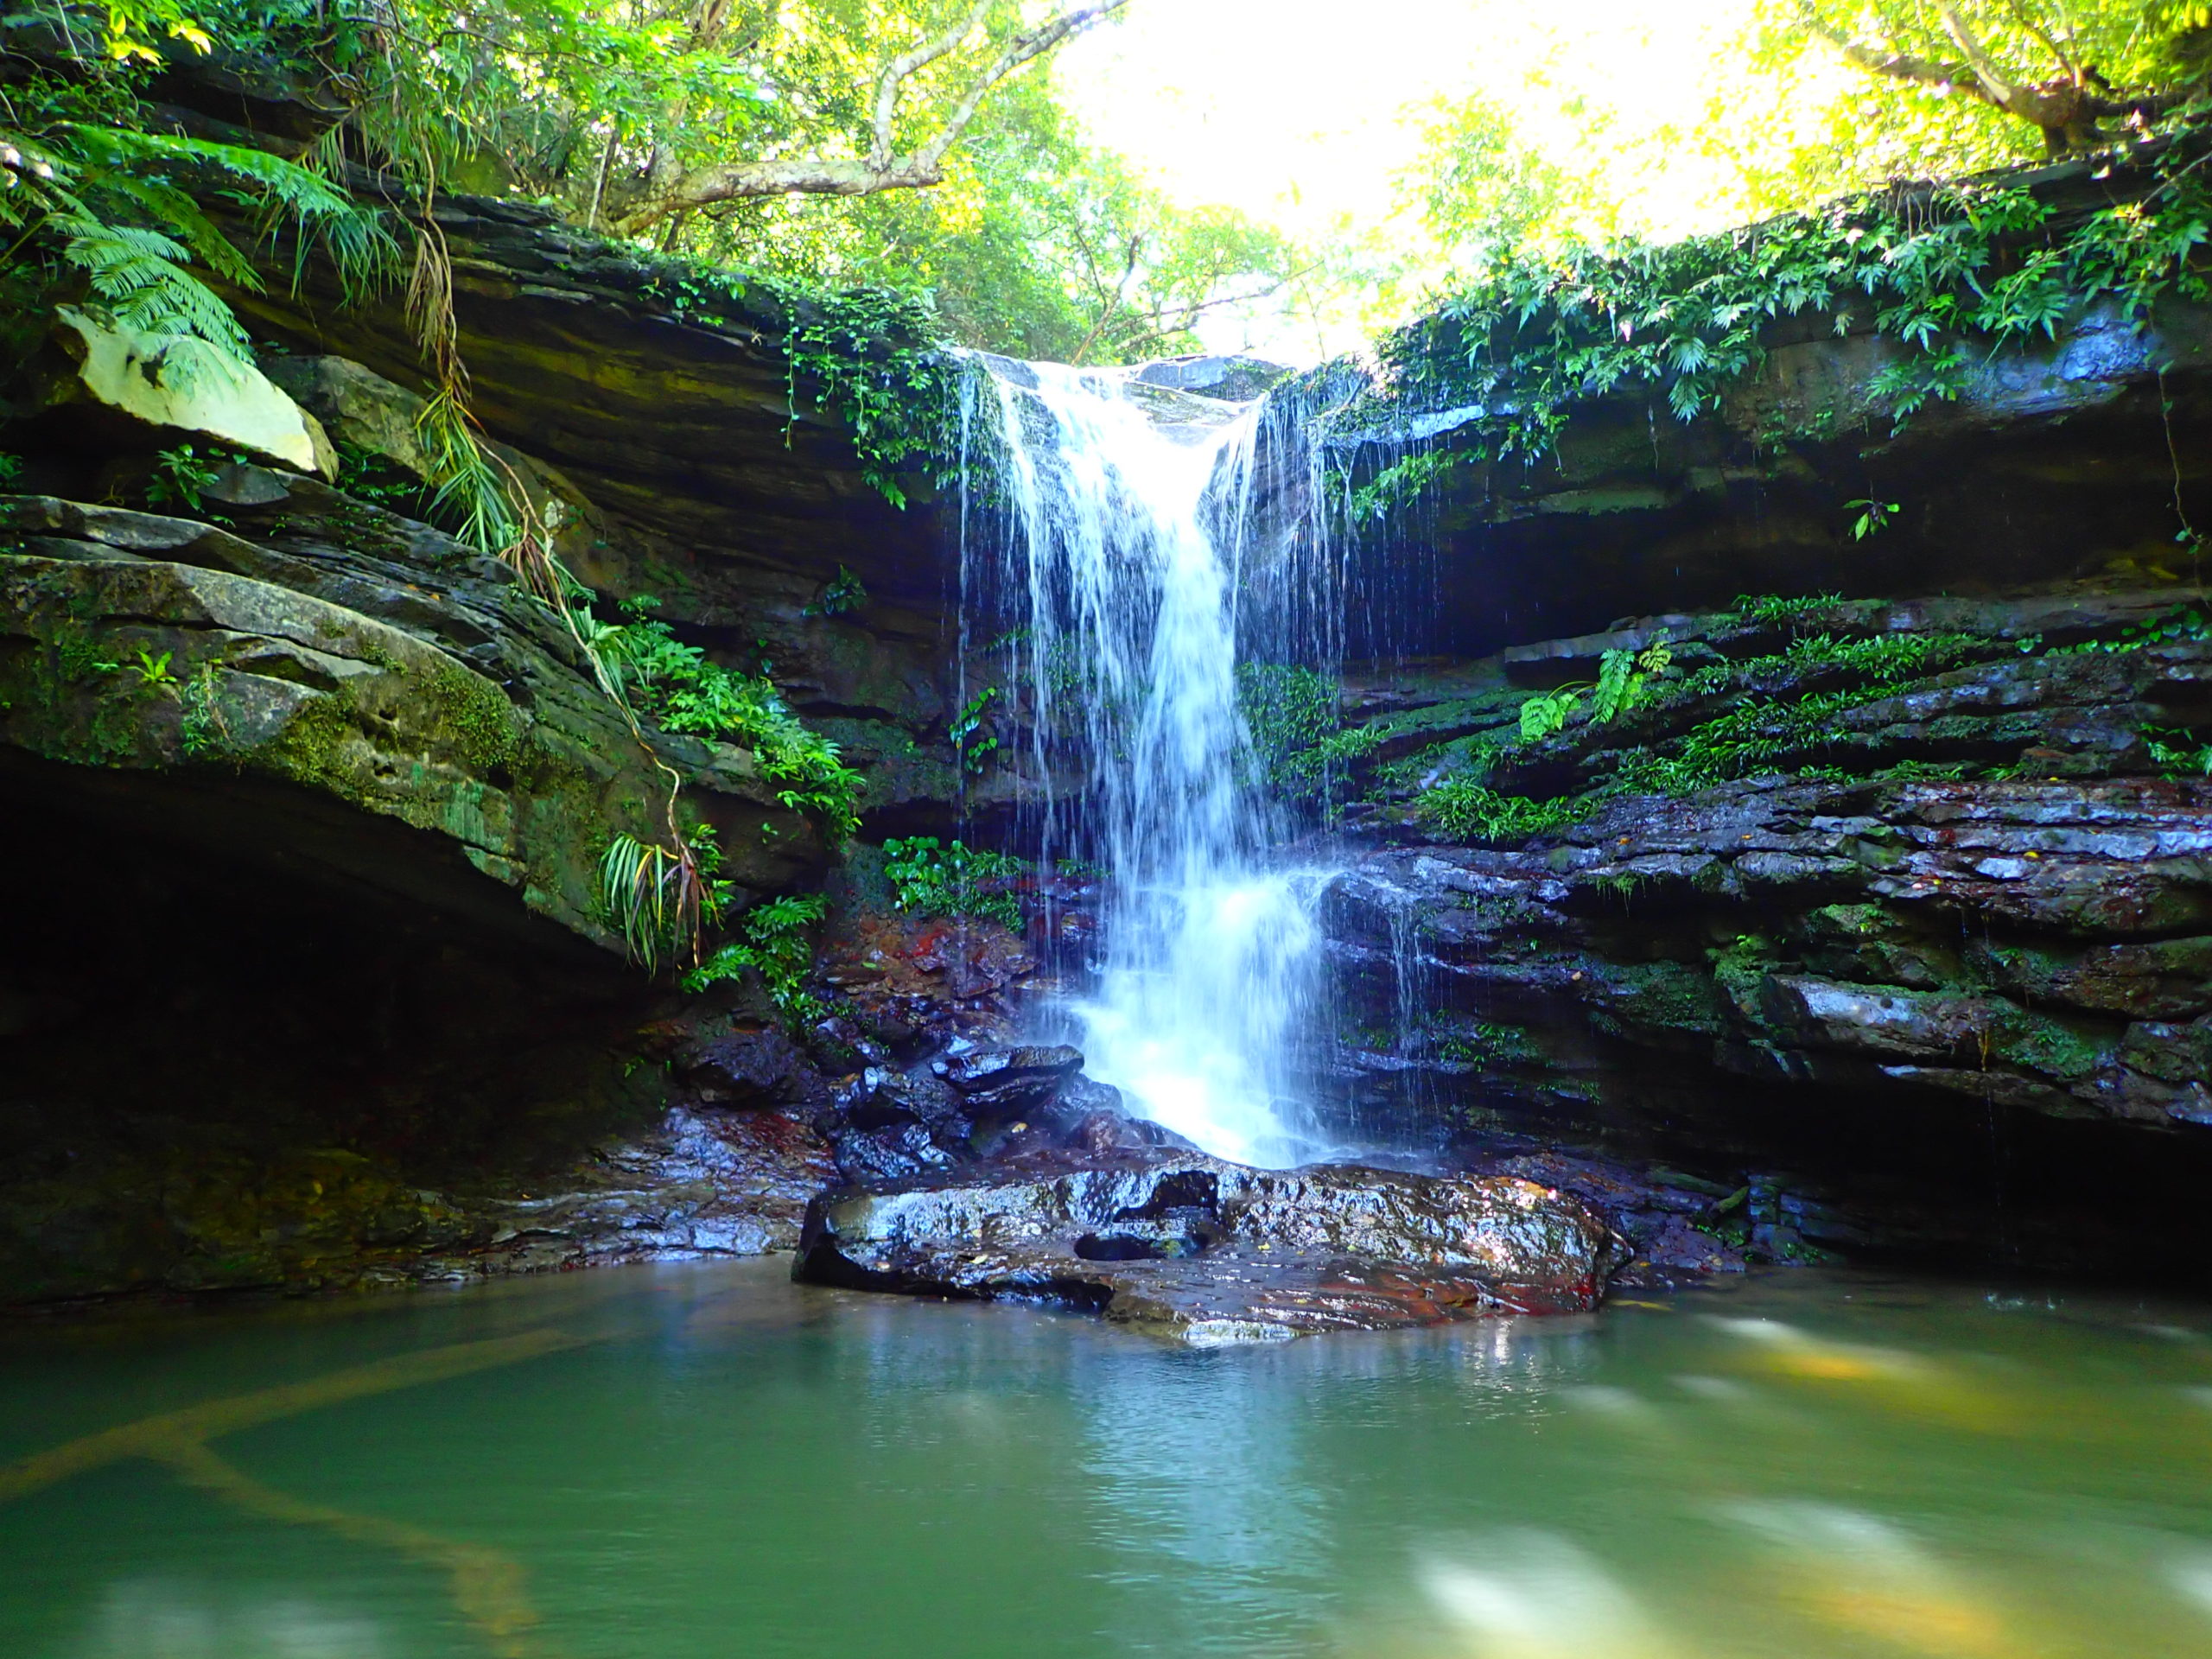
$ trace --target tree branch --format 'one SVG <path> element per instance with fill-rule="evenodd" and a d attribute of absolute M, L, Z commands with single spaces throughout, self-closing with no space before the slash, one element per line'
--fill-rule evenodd
<path fill-rule="evenodd" d="M 2050 52 L 2069 79 L 2078 87 L 2084 80 L 2083 72 L 2074 58 L 2058 39 L 2044 29 L 2018 0 L 2007 0 L 2007 10 L 2019 26 Z"/>
<path fill-rule="evenodd" d="M 1938 0 L 1937 10 L 1948 35 L 1961 49 L 1991 102 L 2001 108 L 2011 108 L 2019 92 L 2012 85 L 1979 40 L 1953 0 Z"/>
<path fill-rule="evenodd" d="M 906 81 L 917 72 L 956 50 L 982 24 L 991 0 L 979 0 L 971 11 L 958 23 L 886 64 L 879 77 L 874 95 L 872 124 L 873 142 L 868 158 L 869 166 L 881 171 L 892 167 L 894 151 L 893 125 L 899 98 Z"/>
<path fill-rule="evenodd" d="M 990 92 L 1016 70 L 1123 9 L 1130 0 L 1095 0 L 1058 14 L 1034 29 L 1012 36 L 966 91 L 935 136 L 903 156 L 895 148 L 895 124 L 902 93 L 913 74 L 959 49 L 981 26 L 989 1 L 981 0 L 958 22 L 887 63 L 878 77 L 871 107 L 869 152 L 861 158 L 813 157 L 718 163 L 666 179 L 648 178 L 644 200 L 633 203 L 617 221 L 623 231 L 635 235 L 674 213 L 732 200 L 795 193 L 854 196 L 895 189 L 931 188 L 943 182 L 944 158 L 974 121 Z"/>
<path fill-rule="evenodd" d="M 1061 14 L 1025 35 L 1014 36 L 989 69 L 973 85 L 940 133 L 918 152 L 932 167 L 937 166 L 978 113 L 985 95 L 1015 70 L 1123 9 L 1129 0 L 1096 0 L 1096 3 L 1083 6 Z"/>
<path fill-rule="evenodd" d="M 1872 45 L 1852 39 L 1828 25 L 1808 4 L 1800 7 L 1801 20 L 1808 31 L 1825 41 L 1847 62 L 1869 72 L 1929 86 L 1948 94 L 1971 97 L 1993 103 L 1968 64 L 1931 60 L 1908 54 L 1889 44 Z"/>

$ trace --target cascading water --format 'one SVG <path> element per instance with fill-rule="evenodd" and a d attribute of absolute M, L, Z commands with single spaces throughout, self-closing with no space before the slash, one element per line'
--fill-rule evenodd
<path fill-rule="evenodd" d="M 1321 939 L 1313 912 L 1320 874 L 1275 867 L 1268 856 L 1281 826 L 1257 779 L 1237 692 L 1239 632 L 1287 607 L 1253 603 L 1253 586 L 1280 577 L 1281 561 L 1254 558 L 1253 502 L 1257 408 L 1153 391 L 1130 375 L 992 360 L 985 379 L 1002 443 L 997 478 L 1006 512 L 990 582 L 1008 620 L 1007 677 L 1023 690 L 1031 769 L 1044 786 L 1039 837 L 1044 856 L 1079 849 L 1103 864 L 1108 877 L 1102 969 L 1094 994 L 1072 1006 L 1091 1075 L 1123 1089 L 1136 1109 L 1224 1158 L 1279 1166 L 1298 1162 L 1319 1147 L 1288 1084 L 1288 1057 L 1308 1026 L 1317 994 Z"/>

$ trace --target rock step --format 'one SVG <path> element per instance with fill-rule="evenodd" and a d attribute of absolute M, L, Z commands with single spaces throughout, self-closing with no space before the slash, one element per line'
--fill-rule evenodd
<path fill-rule="evenodd" d="M 1087 1311 L 1199 1345 L 1271 1340 L 1329 1331 L 1385 1329 L 1487 1315 L 1592 1312 L 1623 1254 L 1610 1229 L 1580 1200 L 1516 1177 L 1444 1178 L 1338 1165 L 1267 1172 L 1192 1154 L 1133 1153 L 1098 1159 L 1038 1158 L 1030 1169 L 822 1195 L 809 1208 L 793 1275 L 800 1281 L 915 1294 L 1041 1301 Z"/>

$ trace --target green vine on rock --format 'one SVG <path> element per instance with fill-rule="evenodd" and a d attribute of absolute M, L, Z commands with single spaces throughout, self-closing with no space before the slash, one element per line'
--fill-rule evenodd
<path fill-rule="evenodd" d="M 958 369 L 943 343 L 933 311 L 919 298 L 883 289 L 864 288 L 789 300 L 787 396 L 793 423 L 798 419 L 802 386 L 813 389 L 817 406 L 830 410 L 846 426 L 867 481 L 898 508 L 908 505 L 901 474 L 919 468 L 931 482 L 940 486 L 950 480 L 958 456 Z"/>
<path fill-rule="evenodd" d="M 1657 245 L 1634 243 L 1564 251 L 1501 249 L 1476 278 L 1425 316 L 1383 337 L 1371 375 L 1344 361 L 1323 365 L 1285 388 L 1307 403 L 1341 454 L 1367 448 L 1392 457 L 1348 503 L 1354 517 L 1380 514 L 1433 477 L 1449 454 L 1487 460 L 1548 456 L 1572 406 L 1630 386 L 1650 388 L 1684 421 L 1716 409 L 1725 389 L 1762 367 L 1769 328 L 1792 318 L 1818 318 L 1834 336 L 1871 332 L 1904 348 L 1870 384 L 1868 409 L 1901 424 L 1929 402 L 1955 400 L 1993 352 L 2055 336 L 2069 321 L 2104 303 L 2140 329 L 2166 301 L 2212 298 L 2204 256 L 2212 240 L 2212 129 L 2185 128 L 2123 163 L 2133 176 L 2101 206 L 2058 211 L 2023 185 L 2000 177 L 1870 193 L 1733 232 Z M 1452 423 L 1408 460 L 1403 435 L 1436 416 Z M 1890 504 L 1860 502 L 1864 537 L 1881 528 Z M 1825 432 L 1838 411 L 1808 414 Z"/>

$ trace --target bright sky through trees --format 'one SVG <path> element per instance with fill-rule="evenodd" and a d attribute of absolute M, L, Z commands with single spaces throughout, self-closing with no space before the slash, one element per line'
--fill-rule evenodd
<path fill-rule="evenodd" d="M 1060 88 L 1103 143 L 1136 160 L 1166 194 L 1186 205 L 1227 204 L 1309 241 L 1366 232 L 1399 259 L 1433 269 L 1437 259 L 1395 180 L 1421 157 L 1422 117 L 1436 101 L 1483 94 L 1511 116 L 1524 138 L 1577 172 L 1612 173 L 1634 207 L 1632 229 L 1662 236 L 1725 224 L 1743 205 L 1727 164 L 1675 147 L 1670 164 L 1656 174 L 1630 143 L 1698 132 L 1753 10 L 1751 0 L 1579 0 L 1573 5 L 1532 9 L 1521 0 L 1374 0 L 1349 10 L 1338 0 L 1135 0 L 1120 22 L 1069 48 L 1057 69 Z M 1306 358 L 1317 352 L 1312 322 L 1264 322 L 1249 344 Z M 1839 62 L 1808 65 L 1808 101 L 1835 97 L 1854 77 Z M 1341 308 L 1324 323 L 1320 338 L 1332 351 L 1356 344 L 1365 334 L 1360 317 Z M 1222 318 L 1204 333 L 1217 350 L 1246 344 L 1243 319 Z M 1592 145 L 1586 115 L 1592 107 L 1611 112 L 1613 141 Z"/>

